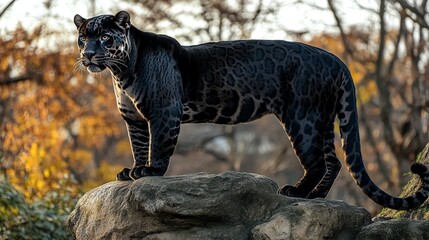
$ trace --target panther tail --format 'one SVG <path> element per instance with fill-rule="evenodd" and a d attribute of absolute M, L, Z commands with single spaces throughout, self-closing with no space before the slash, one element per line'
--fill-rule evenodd
<path fill-rule="evenodd" d="M 420 176 L 422 184 L 419 190 L 411 196 L 404 198 L 393 197 L 382 190 L 371 180 L 365 169 L 362 158 L 360 146 L 360 141 L 358 125 L 358 118 L 356 106 L 356 99 L 355 88 L 351 77 L 348 72 L 343 80 L 340 93 L 338 107 L 338 116 L 340 120 L 340 130 L 343 141 L 343 149 L 346 155 L 346 163 L 348 170 L 364 193 L 375 202 L 384 207 L 394 209 L 403 210 L 415 208 L 423 204 L 429 196 L 429 171 L 427 167 L 419 163 L 413 163 L 411 166 L 411 172 Z"/>

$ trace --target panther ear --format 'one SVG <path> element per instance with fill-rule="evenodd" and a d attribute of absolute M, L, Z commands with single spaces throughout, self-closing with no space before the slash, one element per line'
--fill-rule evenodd
<path fill-rule="evenodd" d="M 130 16 L 128 12 L 124 11 L 121 11 L 117 13 L 114 18 L 115 22 L 120 26 L 126 29 L 128 29 L 129 28 L 131 24 L 130 21 Z"/>
<path fill-rule="evenodd" d="M 77 28 L 79 29 L 79 28 L 86 19 L 82 17 L 78 14 L 77 13 L 74 17 L 74 22 Z"/>

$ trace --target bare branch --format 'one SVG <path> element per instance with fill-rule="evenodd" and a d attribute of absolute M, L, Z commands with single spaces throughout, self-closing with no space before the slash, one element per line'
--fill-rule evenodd
<path fill-rule="evenodd" d="M 398 60 L 399 47 L 402 37 L 405 33 L 405 17 L 404 12 L 401 12 L 400 17 L 400 24 L 397 36 L 397 39 L 395 43 L 395 47 L 393 55 L 391 60 L 388 66 L 387 70 L 387 74 L 390 75 L 393 73 L 395 62 L 396 64 L 397 58 Z"/>
<path fill-rule="evenodd" d="M 339 29 L 344 48 L 346 52 L 349 56 L 353 57 L 353 51 L 350 46 L 351 46 L 346 35 L 343 25 L 342 20 L 339 16 L 336 7 L 333 2 L 332 0 L 327 0 L 329 7 L 336 21 L 338 29 Z"/>
<path fill-rule="evenodd" d="M 379 149 L 378 148 L 377 140 L 374 138 L 373 134 L 373 130 L 370 125 L 371 124 L 363 124 L 363 128 L 365 132 L 366 138 L 368 142 L 370 147 L 372 147 L 375 154 L 375 161 L 377 162 L 380 171 L 383 176 L 383 178 L 387 183 L 389 187 L 393 186 L 398 187 L 392 180 L 390 176 L 390 172 L 389 171 L 385 165 L 386 165 L 383 161 L 382 154 L 381 154 Z M 366 123 L 368 122 L 367 115 L 366 105 L 364 104 L 358 104 L 360 121 Z M 363 102 L 359 93 L 357 96 L 359 102 Z"/>
<path fill-rule="evenodd" d="M 8 9 L 14 4 L 16 0 L 11 0 L 3 9 L 0 13 L 0 19 Z"/>
<path fill-rule="evenodd" d="M 386 8 L 385 4 L 385 0 L 381 0 L 380 3 L 379 15 L 380 21 L 379 42 L 379 46 L 377 55 L 376 70 L 376 81 L 381 81 L 382 77 L 382 70 L 384 55 L 386 34 L 385 13 Z M 381 85 L 382 84 L 378 85 L 381 86 Z"/>
<path fill-rule="evenodd" d="M 376 63 L 375 78 L 380 100 L 380 114 L 381 120 L 384 126 L 384 139 L 392 151 L 398 156 L 403 156 L 399 154 L 401 150 L 394 138 L 392 122 L 390 120 L 390 114 L 392 110 L 392 105 L 390 101 L 390 94 L 389 89 L 385 86 L 388 86 L 387 79 L 383 71 L 384 69 L 384 64 L 383 60 L 386 47 L 386 24 L 385 20 L 386 10 L 386 0 L 380 0 L 379 17 L 379 21 L 380 26 L 379 35 L 379 43 Z"/>
<path fill-rule="evenodd" d="M 356 0 L 354 0 L 354 4 L 355 4 L 361 9 L 365 10 L 374 14 L 378 14 L 378 13 L 375 9 L 367 7 L 361 4 L 360 1 Z"/>
<path fill-rule="evenodd" d="M 29 75 L 23 75 L 21 76 L 8 78 L 0 80 L 0 86 L 3 85 L 9 85 L 20 82 L 30 80 L 31 78 L 31 76 Z"/>
<path fill-rule="evenodd" d="M 423 1 L 421 7 L 419 8 L 415 6 L 410 5 L 407 0 L 394 0 L 396 1 L 389 0 L 394 3 L 396 3 L 395 2 L 400 4 L 403 9 L 411 11 L 414 15 L 415 13 L 416 18 L 409 16 L 410 18 L 411 19 L 423 27 L 429 29 L 429 25 L 426 21 L 426 16 L 424 16 L 428 13 L 425 10 L 426 4 L 427 6 L 427 1 Z"/>
<path fill-rule="evenodd" d="M 298 0 L 294 3 L 291 4 L 304 4 L 311 7 L 311 8 L 322 11 L 330 10 L 326 8 L 314 3 L 301 0 Z"/>

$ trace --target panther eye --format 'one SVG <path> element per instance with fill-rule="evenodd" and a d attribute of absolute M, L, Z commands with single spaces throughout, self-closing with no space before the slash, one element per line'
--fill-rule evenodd
<path fill-rule="evenodd" d="M 105 34 L 100 37 L 100 38 L 102 41 L 106 41 L 110 39 L 110 36 Z"/>
<path fill-rule="evenodd" d="M 87 40 L 86 36 L 79 36 L 79 40 L 82 42 L 86 42 L 86 38 Z"/>

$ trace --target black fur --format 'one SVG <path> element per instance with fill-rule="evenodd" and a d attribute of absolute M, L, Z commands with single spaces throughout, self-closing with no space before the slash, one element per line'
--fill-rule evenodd
<path fill-rule="evenodd" d="M 421 205 L 429 196 L 429 170 L 421 164 L 413 164 L 411 170 L 420 175 L 423 185 L 417 193 L 404 199 L 390 196 L 375 185 L 366 172 L 361 155 L 355 89 L 349 70 L 337 57 L 321 49 L 300 43 L 263 40 L 249 40 L 209 43 L 192 46 L 181 46 L 174 38 L 141 31 L 130 24 L 128 13 L 120 12 L 116 16 L 104 15 L 88 19 L 76 15 L 75 23 L 80 33 L 78 43 L 81 53 L 80 64 L 95 72 L 108 68 L 112 73 L 114 89 L 119 109 L 128 127 L 135 162 L 132 169 L 127 168 L 116 175 L 119 180 L 137 179 L 146 176 L 163 175 L 166 171 L 177 140 L 181 123 L 209 122 L 223 124 L 235 124 L 254 120 L 266 114 L 275 114 L 286 131 L 306 173 L 295 186 L 285 186 L 278 191 L 289 196 L 313 198 L 326 196 L 341 168 L 341 164 L 335 154 L 334 136 L 334 120 L 338 114 L 348 169 L 365 194 L 382 206 L 398 209 L 410 209 Z"/>

